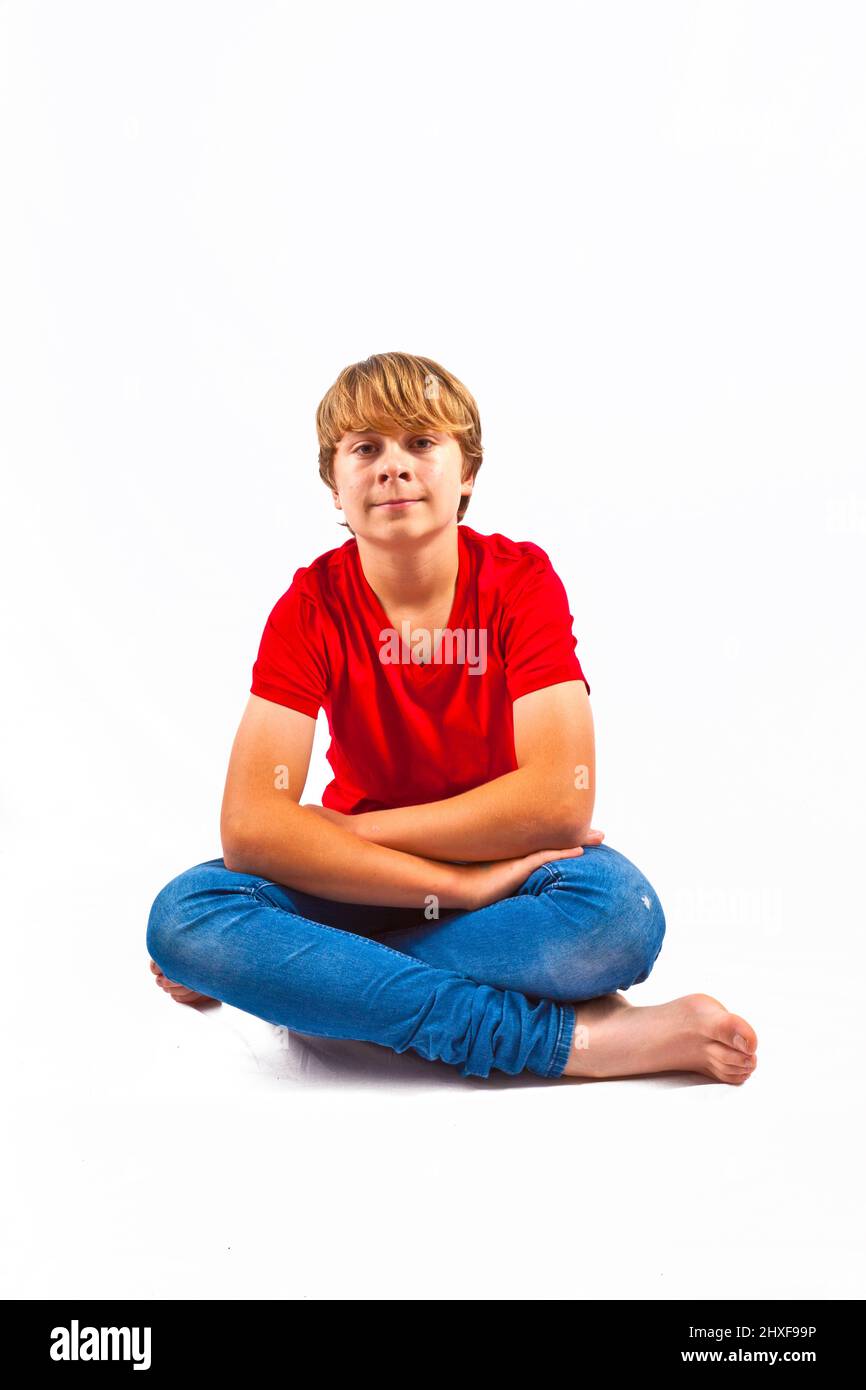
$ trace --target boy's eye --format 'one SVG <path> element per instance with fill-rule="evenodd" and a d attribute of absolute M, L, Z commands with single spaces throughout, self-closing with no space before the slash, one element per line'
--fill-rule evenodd
<path fill-rule="evenodd" d="M 426 443 L 431 447 L 435 447 L 436 441 L 432 438 L 428 436 L 422 436 L 412 442 L 417 444 L 422 443 Z M 368 449 L 375 449 L 377 446 L 371 443 L 362 443 L 354 447 L 353 452 L 358 453 Z"/>

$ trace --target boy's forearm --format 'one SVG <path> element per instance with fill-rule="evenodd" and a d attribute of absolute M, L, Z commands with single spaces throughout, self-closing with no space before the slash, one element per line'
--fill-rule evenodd
<path fill-rule="evenodd" d="M 571 827 L 552 795 L 546 780 L 536 769 L 520 768 L 454 797 L 421 805 L 365 813 L 353 818 L 355 834 L 361 839 L 408 853 L 420 853 L 453 863 L 495 860 L 522 856 L 544 848 L 567 848 L 578 843 L 578 827 Z"/>
<path fill-rule="evenodd" d="M 441 908 L 466 908 L 472 906 L 468 883 L 469 871 L 456 863 L 446 863 L 358 839 L 353 833 L 316 815 L 277 791 L 258 807 L 248 809 L 241 821 L 222 827 L 223 856 L 227 869 L 261 876 L 309 894 L 337 901 L 424 909 L 433 894 Z"/>

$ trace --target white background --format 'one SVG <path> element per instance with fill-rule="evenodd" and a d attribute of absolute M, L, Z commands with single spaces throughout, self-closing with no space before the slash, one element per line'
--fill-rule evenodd
<path fill-rule="evenodd" d="M 4 1297 L 532 1298 L 863 1298 L 862 1106 L 864 575 L 864 8 L 854 3 L 319 3 L 6 3 L 0 6 L 0 443 L 3 455 L 3 1035 L 11 1141 L 3 1150 Z M 227 1006 L 185 1008 L 161 994 L 149 973 L 144 931 L 152 898 L 180 870 L 220 854 L 218 806 L 264 620 L 296 568 L 348 538 L 317 471 L 314 409 L 342 367 L 372 353 L 397 349 L 433 356 L 466 383 L 480 405 L 486 454 L 465 523 L 544 546 L 567 587 L 596 722 L 599 788 L 594 822 L 655 884 L 669 923 L 663 950 L 635 1005 L 707 991 L 750 1020 L 759 1035 L 758 1072 L 741 1088 L 686 1073 L 598 1083 L 461 1078 L 454 1068 L 369 1045 L 304 1039 Z M 323 713 L 305 799 L 317 799 L 329 776 Z"/>

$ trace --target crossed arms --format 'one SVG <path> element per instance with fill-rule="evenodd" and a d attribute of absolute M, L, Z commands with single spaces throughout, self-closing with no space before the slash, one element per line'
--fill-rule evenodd
<path fill-rule="evenodd" d="M 517 769 L 459 795 L 427 804 L 348 816 L 320 807 L 308 807 L 366 840 L 398 850 L 456 862 L 485 861 L 519 856 L 543 848 L 566 848 L 579 845 L 590 827 L 594 803 L 595 763 L 593 719 L 584 681 L 574 680 L 540 689 L 516 700 L 512 707 Z"/>
<path fill-rule="evenodd" d="M 223 799 L 220 826 L 225 867 L 263 876 L 333 900 L 415 907 L 428 893 L 436 894 L 444 908 L 468 905 L 467 888 L 475 863 L 514 858 L 547 849 L 565 849 L 581 844 L 589 830 L 594 803 L 595 756 L 592 714 L 584 681 L 572 680 L 531 692 L 512 704 L 516 770 L 452 798 L 422 805 L 347 816 L 320 806 L 299 805 L 312 753 L 315 719 L 251 694 L 233 745 Z M 275 784 L 274 769 L 282 765 L 288 772 L 281 789 Z"/>

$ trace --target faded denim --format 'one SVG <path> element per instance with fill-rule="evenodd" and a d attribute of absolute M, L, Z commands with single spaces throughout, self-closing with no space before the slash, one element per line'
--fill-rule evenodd
<path fill-rule="evenodd" d="M 273 1023 L 304 1034 L 369 1041 L 455 1066 L 463 1076 L 488 1077 L 493 1068 L 512 1075 L 527 1070 L 546 1078 L 558 1078 L 566 1065 L 576 1025 L 574 1003 L 645 982 L 662 947 L 666 918 L 653 886 L 625 856 L 605 844 L 585 847 L 582 855 L 547 861 L 531 873 L 514 895 L 475 911 L 442 910 L 438 920 L 426 920 L 422 910 L 343 903 L 306 894 L 263 877 L 230 871 L 218 857 L 176 875 L 158 894 L 149 912 L 147 951 L 168 978 Z"/>

